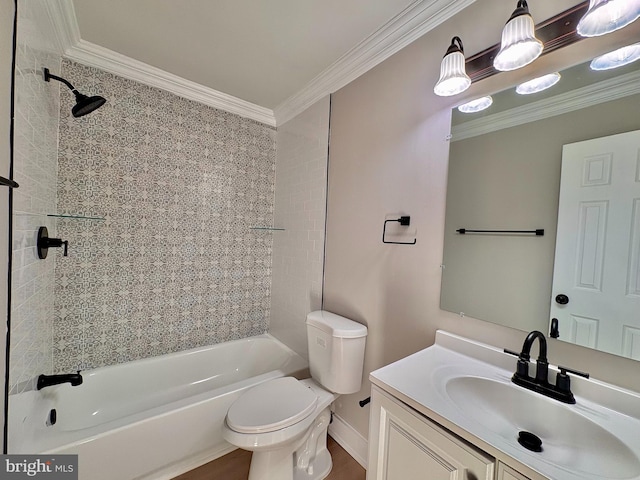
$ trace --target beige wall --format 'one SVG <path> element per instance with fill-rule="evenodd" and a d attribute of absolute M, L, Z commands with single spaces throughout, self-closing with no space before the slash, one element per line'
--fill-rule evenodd
<path fill-rule="evenodd" d="M 482 94 L 492 93 L 517 83 L 538 68 L 555 68 L 558 63 L 567 63 L 558 55 L 548 55 L 527 68 L 494 77 L 474 85 L 466 94 L 452 100 L 435 97 L 432 89 L 438 77 L 440 61 L 453 35 L 462 36 L 469 55 L 496 43 L 505 19 L 503 0 L 482 0 L 427 34 L 333 95 L 332 104 L 324 306 L 327 310 L 353 318 L 369 326 L 364 374 L 432 344 L 436 330 L 440 328 L 496 345 L 519 350 L 524 338 L 523 332 L 469 318 L 463 318 L 440 310 L 440 265 L 442 260 L 447 171 L 451 107 Z M 551 340 L 549 350 L 550 361 L 589 371 L 595 376 L 626 386 L 640 388 L 640 378 L 634 373 L 638 363 Z M 408 213 L 417 232 L 417 244 L 413 246 L 384 245 L 381 241 L 382 224 L 387 214 Z M 366 381 L 360 393 L 339 398 L 336 413 L 363 435 L 367 436 L 369 408 L 359 408 L 357 401 L 370 395 L 370 385 Z M 561 55 L 571 55 L 575 64 L 586 57 L 585 50 L 593 42 L 584 40 L 574 48 L 565 49 Z M 561 10 L 579 2 L 552 2 Z M 608 35 L 607 42 L 619 41 Z"/>
<path fill-rule="evenodd" d="M 286 230 L 273 232 L 273 253 L 271 311 L 269 332 L 302 355 L 307 356 L 306 316 L 309 312 L 321 308 L 325 221 L 330 98 L 328 96 L 278 128 L 277 138 L 274 225 Z"/>
<path fill-rule="evenodd" d="M 443 309 L 522 329 L 547 331 L 551 296 L 562 152 L 564 144 L 640 129 L 640 118 L 637 114 L 640 94 L 535 122 L 451 143 L 450 151 L 446 207 L 444 264 L 441 305 Z M 485 236 L 465 236 L 455 233 L 460 227 L 496 229 L 524 229 L 545 228 L 545 235 L 541 237 Z"/>
<path fill-rule="evenodd" d="M 12 73 L 13 23 L 15 10 L 13 0 L 0 0 L 0 176 L 9 177 L 10 149 L 10 122 L 11 116 L 10 112 Z M 8 305 L 7 299 L 8 287 L 7 281 L 8 275 L 8 249 L 9 241 L 8 226 L 9 222 L 8 191 L 7 187 L 1 187 L 0 192 L 0 316 L 0 371 L 4 372 L 5 368 L 6 330 L 7 309 Z M 4 422 L 4 387 L 0 399 L 0 421 Z M 3 437 L 0 437 L 0 447 L 3 447 Z"/>

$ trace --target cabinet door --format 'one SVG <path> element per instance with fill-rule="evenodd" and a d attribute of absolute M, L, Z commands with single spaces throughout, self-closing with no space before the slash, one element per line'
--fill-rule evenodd
<path fill-rule="evenodd" d="M 515 470 L 508 466 L 500 462 L 498 464 L 497 480 L 530 480 L 529 478 L 521 474 Z"/>
<path fill-rule="evenodd" d="M 493 480 L 494 468 L 494 459 L 458 438 L 403 404 L 374 388 L 372 394 L 372 404 L 368 480 Z"/>

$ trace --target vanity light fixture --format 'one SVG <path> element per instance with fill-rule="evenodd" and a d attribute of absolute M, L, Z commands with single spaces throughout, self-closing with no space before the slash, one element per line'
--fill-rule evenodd
<path fill-rule="evenodd" d="M 603 35 L 620 29 L 628 25 L 640 17 L 640 0 L 590 0 L 589 9 L 579 22 L 577 26 L 577 30 L 578 34 L 584 37 L 591 37 Z"/>
<path fill-rule="evenodd" d="M 78 92 L 70 82 L 61 77 L 51 74 L 48 68 L 44 68 L 44 79 L 47 83 L 52 79 L 56 80 L 66 85 L 74 94 L 76 98 L 76 104 L 72 108 L 72 115 L 77 118 L 92 112 L 101 106 L 106 102 L 106 99 L 100 96 L 87 96 Z"/>
<path fill-rule="evenodd" d="M 517 69 L 529 64 L 539 57 L 543 49 L 543 43 L 535 37 L 535 28 L 533 19 L 529 12 L 528 6 L 526 0 L 518 0 L 517 7 L 504 27 L 502 34 L 501 48 L 494 60 L 493 65 L 496 70 L 503 71 L 509 71 Z"/>
<path fill-rule="evenodd" d="M 560 73 L 557 72 L 545 75 L 533 79 L 518 85 L 516 88 L 516 93 L 523 95 L 527 95 L 537 93 L 547 89 L 551 87 L 560 81 L 561 77 Z"/>
<path fill-rule="evenodd" d="M 474 113 L 482 111 L 488 108 L 492 105 L 493 101 L 492 96 L 486 96 L 471 101 L 457 107 L 460 112 L 465 113 Z"/>
<path fill-rule="evenodd" d="M 469 88 L 471 84 L 471 80 L 465 71 L 465 60 L 463 46 L 461 39 L 455 35 L 442 61 L 440 77 L 434 88 L 434 93 L 439 96 L 451 96 L 462 92 Z"/>
<path fill-rule="evenodd" d="M 640 43 L 634 43 L 636 44 L 629 45 L 595 58 L 590 62 L 590 68 L 597 71 L 604 70 L 609 70 L 627 65 L 639 59 L 640 59 Z"/>

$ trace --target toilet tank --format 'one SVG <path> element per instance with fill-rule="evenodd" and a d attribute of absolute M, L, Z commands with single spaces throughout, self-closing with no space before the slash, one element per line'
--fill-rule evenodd
<path fill-rule="evenodd" d="M 358 392 L 361 388 L 363 369 L 365 344 L 367 333 L 367 327 L 344 317 L 325 311 L 315 311 L 308 314 L 306 321 L 309 357 L 309 364 L 312 378 L 330 391 L 339 394 L 346 394 Z"/>

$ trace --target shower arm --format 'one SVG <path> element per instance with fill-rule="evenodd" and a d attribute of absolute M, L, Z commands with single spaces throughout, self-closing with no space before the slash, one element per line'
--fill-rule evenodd
<path fill-rule="evenodd" d="M 44 68 L 44 80 L 48 82 L 52 79 L 56 80 L 63 83 L 75 94 L 79 93 L 75 88 L 70 82 L 63 78 L 50 73 L 49 69 L 48 68 Z"/>

